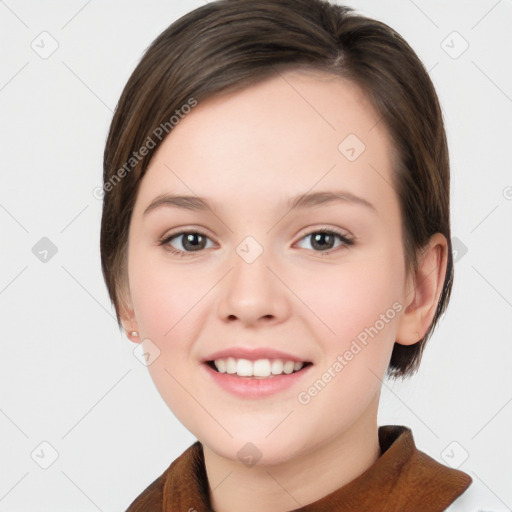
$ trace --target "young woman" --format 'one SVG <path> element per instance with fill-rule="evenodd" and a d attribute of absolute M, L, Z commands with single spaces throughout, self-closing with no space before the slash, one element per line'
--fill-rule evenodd
<path fill-rule="evenodd" d="M 406 377 L 417 369 L 424 346 L 447 304 L 453 279 L 449 213 L 449 161 L 442 116 L 435 90 L 423 66 L 409 45 L 389 26 L 323 0 L 220 0 L 201 7 L 175 22 L 154 41 L 131 76 L 116 109 L 105 150 L 101 250 L 104 275 L 120 324 L 134 343 L 142 343 L 151 376 L 168 407 L 197 440 L 130 505 L 129 511 L 404 511 L 443 511 L 467 489 L 472 479 L 464 472 L 446 467 L 416 448 L 410 429 L 403 426 L 377 426 L 377 412 L 383 376 Z"/>

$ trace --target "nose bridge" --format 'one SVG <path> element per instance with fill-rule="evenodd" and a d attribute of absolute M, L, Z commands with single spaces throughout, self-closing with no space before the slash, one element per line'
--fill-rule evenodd
<path fill-rule="evenodd" d="M 219 306 L 219 314 L 225 319 L 237 318 L 244 323 L 254 323 L 261 319 L 267 319 L 282 320 L 289 311 L 288 302 L 284 287 L 278 281 L 268 267 L 272 267 L 272 252 L 253 236 L 246 236 L 235 248 L 229 262 L 232 269 L 224 284 Z"/>

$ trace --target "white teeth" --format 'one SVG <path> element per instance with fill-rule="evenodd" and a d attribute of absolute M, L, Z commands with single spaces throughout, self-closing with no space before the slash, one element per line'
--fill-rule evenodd
<path fill-rule="evenodd" d="M 244 359 L 238 359 L 236 366 L 236 371 L 237 375 L 242 376 L 252 376 L 253 374 L 253 365 L 251 361 Z"/>
<path fill-rule="evenodd" d="M 226 361 L 222 359 L 219 359 L 217 362 L 217 368 L 220 373 L 225 373 L 226 371 Z"/>
<path fill-rule="evenodd" d="M 279 375 L 279 374 L 283 373 L 283 362 L 280 360 L 273 360 L 272 362 L 271 369 L 271 373 L 275 375 Z"/>
<path fill-rule="evenodd" d="M 236 372 L 237 366 L 236 361 L 233 357 L 229 357 L 226 361 L 226 372 L 229 374 L 235 374 Z"/>
<path fill-rule="evenodd" d="M 302 362 L 288 361 L 277 359 L 272 360 L 268 359 L 261 359 L 254 361 L 243 359 L 236 359 L 232 357 L 224 359 L 218 359 L 214 361 L 214 365 L 220 373 L 236 374 L 242 377 L 251 377 L 251 376 L 264 378 L 272 375 L 289 374 L 300 370 L 305 365 Z"/>
<path fill-rule="evenodd" d="M 252 373 L 254 376 L 267 377 L 271 374 L 271 365 L 269 360 L 267 359 L 262 359 L 254 362 L 253 365 Z"/>
<path fill-rule="evenodd" d="M 293 372 L 294 366 L 294 362 L 292 361 L 286 361 L 284 364 L 283 370 L 285 374 L 289 374 Z"/>

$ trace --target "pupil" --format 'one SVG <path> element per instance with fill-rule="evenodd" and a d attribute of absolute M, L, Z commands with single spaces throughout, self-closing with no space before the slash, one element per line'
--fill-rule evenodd
<path fill-rule="evenodd" d="M 316 244 L 320 249 L 326 249 L 332 248 L 333 236 L 327 233 L 318 233 L 314 235 L 313 240 L 313 246 L 314 248 Z"/>
<path fill-rule="evenodd" d="M 198 248 L 202 248 L 203 243 L 202 245 L 198 240 L 199 238 L 203 238 L 201 234 L 195 233 L 190 233 L 186 235 L 184 245 L 187 249 L 187 245 L 193 250 L 197 250 Z"/>

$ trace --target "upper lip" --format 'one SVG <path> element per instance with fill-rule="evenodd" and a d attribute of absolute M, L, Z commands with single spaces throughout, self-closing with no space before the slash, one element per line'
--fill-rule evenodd
<path fill-rule="evenodd" d="M 280 359 L 285 361 L 308 362 L 301 357 L 268 347 L 256 348 L 232 347 L 212 353 L 205 358 L 204 358 L 203 362 L 213 361 L 219 359 L 224 359 L 230 357 L 237 359 L 246 359 L 254 361 L 261 359 Z"/>

